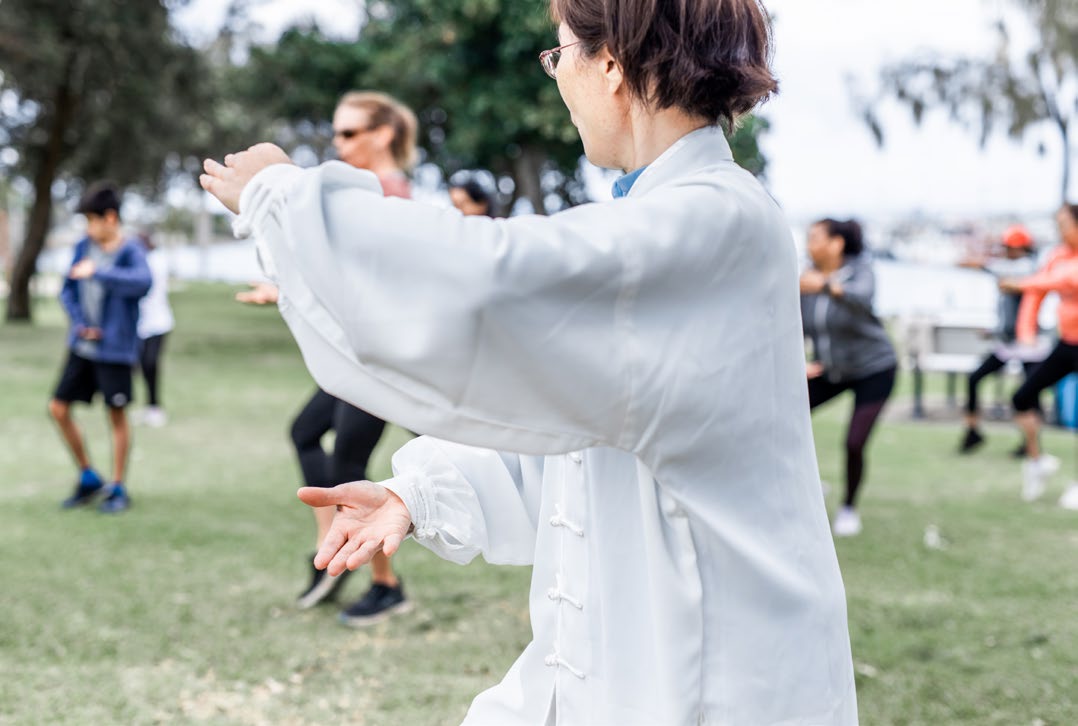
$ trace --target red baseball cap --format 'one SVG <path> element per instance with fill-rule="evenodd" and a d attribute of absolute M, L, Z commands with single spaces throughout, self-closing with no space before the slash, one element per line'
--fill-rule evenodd
<path fill-rule="evenodd" d="M 1006 229 L 1002 236 L 1002 241 L 1004 246 L 1010 248 L 1027 248 L 1033 246 L 1033 240 L 1029 232 L 1022 225 L 1015 225 Z"/>

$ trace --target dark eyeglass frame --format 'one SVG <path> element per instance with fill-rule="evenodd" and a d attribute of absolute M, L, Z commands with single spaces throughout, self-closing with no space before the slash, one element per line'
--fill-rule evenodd
<path fill-rule="evenodd" d="M 583 40 L 579 40 L 540 52 L 539 61 L 544 70 L 549 77 L 556 80 L 557 76 L 557 67 L 560 60 L 561 52 L 566 48 L 579 44 Z"/>

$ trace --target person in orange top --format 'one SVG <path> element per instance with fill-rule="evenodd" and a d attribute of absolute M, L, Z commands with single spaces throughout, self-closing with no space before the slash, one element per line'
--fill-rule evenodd
<path fill-rule="evenodd" d="M 1038 438 L 1040 422 L 1035 409 L 1039 393 L 1055 384 L 1068 374 L 1078 370 L 1078 205 L 1066 204 L 1057 214 L 1056 218 L 1062 242 L 1051 254 L 1042 269 L 1034 275 L 1020 280 L 1003 280 L 1000 284 L 1001 290 L 1023 293 L 1016 329 L 1019 342 L 1031 345 L 1035 342 L 1038 330 L 1037 321 L 1041 303 L 1048 293 L 1055 292 L 1061 297 L 1058 312 L 1060 340 L 1048 357 L 1027 379 L 1012 397 L 1016 421 L 1025 435 L 1027 456 L 1023 464 L 1023 499 L 1030 501 L 1038 499 L 1044 492 L 1046 479 L 1058 466 L 1058 460 L 1041 453 Z M 1061 506 L 1078 510 L 1078 483 L 1072 483 L 1060 501 Z"/>

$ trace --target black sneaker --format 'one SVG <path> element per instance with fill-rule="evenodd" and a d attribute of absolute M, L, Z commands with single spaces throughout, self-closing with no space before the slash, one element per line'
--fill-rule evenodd
<path fill-rule="evenodd" d="M 1027 449 L 1025 441 L 1023 439 L 1011 453 L 1011 457 L 1017 459 L 1022 459 L 1026 458 L 1027 454 Z"/>
<path fill-rule="evenodd" d="M 395 588 L 379 583 L 373 583 L 369 591 L 358 601 L 340 613 L 340 619 L 343 624 L 353 627 L 361 627 L 373 624 L 381 621 L 396 613 L 403 613 L 412 610 L 412 603 L 404 597 L 402 581 Z"/>
<path fill-rule="evenodd" d="M 309 585 L 303 593 L 297 598 L 296 605 L 298 609 L 308 609 L 320 603 L 333 600 L 352 571 L 346 570 L 337 576 L 331 576 L 324 570 L 318 570 L 311 564 L 311 577 Z"/>
<path fill-rule="evenodd" d="M 974 428 L 969 428 L 959 448 L 959 452 L 963 454 L 971 453 L 985 442 L 985 438 Z"/>

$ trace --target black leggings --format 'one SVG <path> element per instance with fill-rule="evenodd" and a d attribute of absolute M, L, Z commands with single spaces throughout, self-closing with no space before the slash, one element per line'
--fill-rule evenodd
<path fill-rule="evenodd" d="M 968 390 L 967 413 L 972 414 L 977 414 L 979 410 L 977 390 L 982 379 L 1004 368 L 1006 363 L 994 354 L 990 354 L 982 363 L 980 367 L 971 374 L 968 379 Z M 1026 381 L 1040 364 L 1036 362 L 1023 362 Z"/>
<path fill-rule="evenodd" d="M 1020 413 L 1026 412 L 1036 409 L 1040 393 L 1058 382 L 1067 375 L 1078 370 L 1078 345 L 1071 345 L 1060 341 L 1046 359 L 1028 377 L 1015 393 L 1012 402 L 1015 410 Z"/>
<path fill-rule="evenodd" d="M 384 430 L 384 421 L 319 389 L 305 405 L 291 424 L 291 437 L 297 453 L 305 485 L 317 487 L 330 487 L 338 484 L 365 479 L 368 461 Z M 336 440 L 332 454 L 327 454 L 321 445 L 321 437 L 330 430 L 336 431 Z"/>
<path fill-rule="evenodd" d="M 855 397 L 854 408 L 846 438 L 846 493 L 844 504 L 849 507 L 854 507 L 863 478 L 865 463 L 864 450 L 877 420 L 893 390 L 897 369 L 891 369 L 857 380 L 839 383 L 831 382 L 823 376 L 808 381 L 810 406 L 813 409 L 852 388 Z"/>
<path fill-rule="evenodd" d="M 163 334 L 140 340 L 139 366 L 146 383 L 148 395 L 148 405 L 156 407 L 159 403 L 158 377 L 159 373 L 159 361 L 167 334 Z"/>

